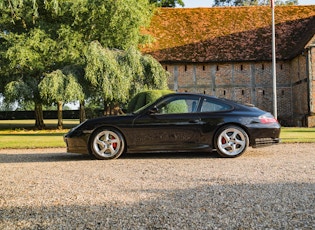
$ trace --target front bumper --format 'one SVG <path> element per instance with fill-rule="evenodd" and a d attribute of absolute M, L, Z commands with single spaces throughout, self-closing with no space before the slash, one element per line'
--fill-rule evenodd
<path fill-rule="evenodd" d="M 67 133 L 65 136 L 64 134 L 64 141 L 66 144 L 67 148 L 67 152 L 70 153 L 76 153 L 85 154 L 89 154 L 88 146 L 88 142 L 87 137 L 82 136 L 80 137 L 69 137 Z"/>

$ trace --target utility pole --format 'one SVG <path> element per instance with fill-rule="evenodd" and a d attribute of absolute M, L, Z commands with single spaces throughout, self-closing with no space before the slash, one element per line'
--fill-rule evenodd
<path fill-rule="evenodd" d="M 276 50 L 275 45 L 276 47 L 275 40 L 275 9 L 274 2 L 276 0 L 271 0 L 272 16 L 272 70 L 273 88 L 273 114 L 276 119 L 277 119 L 277 89 L 276 72 Z"/>

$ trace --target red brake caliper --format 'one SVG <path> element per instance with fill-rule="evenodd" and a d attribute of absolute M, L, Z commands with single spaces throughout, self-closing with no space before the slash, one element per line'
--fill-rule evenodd
<path fill-rule="evenodd" d="M 112 143 L 113 148 L 116 149 L 117 147 L 117 142 L 113 142 L 115 143 Z M 113 137 L 110 139 L 115 140 L 115 138 Z"/>

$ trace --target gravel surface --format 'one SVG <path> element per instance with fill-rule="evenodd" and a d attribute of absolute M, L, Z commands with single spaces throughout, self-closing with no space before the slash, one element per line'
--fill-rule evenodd
<path fill-rule="evenodd" d="M 106 161 L 90 160 L 89 156 L 65 153 L 65 149 L 0 150 L 0 229 L 315 229 L 315 143 L 309 144 L 283 144 L 257 149 L 250 148 L 243 156 L 233 159 L 221 159 L 215 153 L 129 154 L 116 160 Z"/>

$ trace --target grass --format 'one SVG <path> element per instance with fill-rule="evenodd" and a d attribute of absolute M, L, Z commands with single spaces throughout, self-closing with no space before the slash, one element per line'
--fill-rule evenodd
<path fill-rule="evenodd" d="M 47 128 L 46 130 L 34 130 L 34 120 L 12 120 L 0 121 L 0 149 L 9 148 L 35 148 L 58 147 L 66 147 L 63 141 L 63 135 L 68 132 L 69 129 L 79 124 L 79 120 L 64 120 L 64 125 L 65 129 L 61 130 L 56 130 L 55 128 L 58 120 L 44 120 Z M 283 143 L 310 143 L 315 142 L 315 128 L 288 128 L 284 127 L 281 131 L 280 137 Z"/>
<path fill-rule="evenodd" d="M 66 146 L 63 140 L 63 135 L 69 131 L 69 129 L 79 124 L 78 120 L 72 119 L 74 120 L 64 120 L 64 129 L 60 130 L 55 129 L 57 126 L 57 120 L 45 120 L 44 122 L 46 126 L 46 130 L 34 130 L 34 120 L 0 120 L 0 148 L 34 148 L 57 147 L 66 147 Z"/>
<path fill-rule="evenodd" d="M 314 142 L 315 144 L 315 128 L 293 128 L 285 127 L 281 129 L 280 139 L 281 138 L 283 143 L 310 143 Z"/>
<path fill-rule="evenodd" d="M 30 129 L 34 129 L 35 121 L 33 120 L 0 120 L 0 130 L 7 130 Z M 79 120 L 77 119 L 66 119 L 68 120 L 63 120 L 64 127 L 65 129 L 69 129 L 73 127 L 78 124 L 79 124 Z M 46 126 L 47 129 L 55 129 L 57 126 L 57 120 L 55 119 L 45 119 L 44 122 Z"/>

